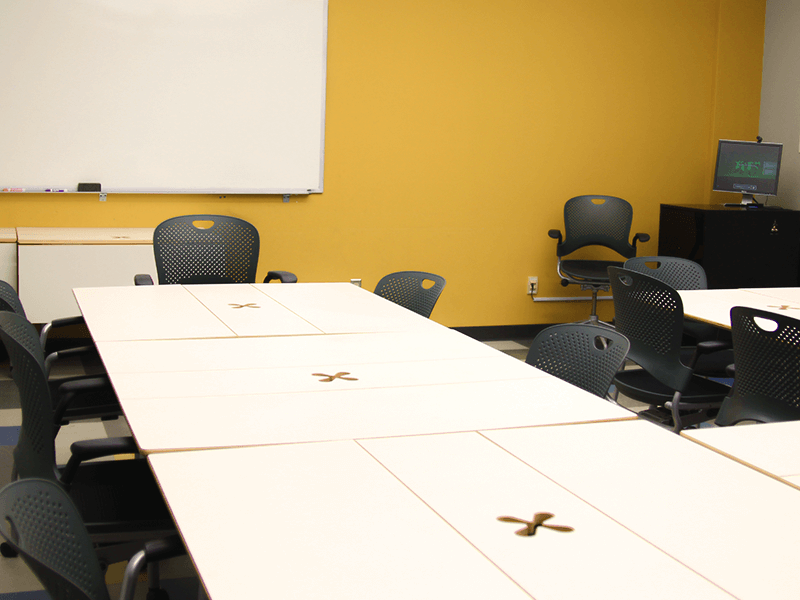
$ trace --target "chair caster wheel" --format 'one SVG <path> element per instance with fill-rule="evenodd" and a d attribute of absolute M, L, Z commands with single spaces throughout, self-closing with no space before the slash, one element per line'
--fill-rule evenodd
<path fill-rule="evenodd" d="M 9 558 L 13 558 L 18 556 L 17 552 L 12 549 L 7 543 L 2 543 L 0 546 L 0 554 L 4 557 Z"/>

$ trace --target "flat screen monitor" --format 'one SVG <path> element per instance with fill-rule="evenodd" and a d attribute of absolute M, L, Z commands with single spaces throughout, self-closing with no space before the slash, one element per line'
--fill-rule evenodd
<path fill-rule="evenodd" d="M 725 140 L 719 140 L 713 188 L 714 191 L 742 193 L 742 204 L 756 203 L 752 195 L 777 196 L 782 150 L 782 144 L 776 143 Z"/>

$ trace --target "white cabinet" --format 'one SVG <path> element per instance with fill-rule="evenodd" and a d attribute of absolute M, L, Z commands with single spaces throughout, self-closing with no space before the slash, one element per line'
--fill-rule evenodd
<path fill-rule="evenodd" d="M 156 272 L 152 246 L 153 228 L 31 228 L 19 227 L 17 231 L 18 250 L 17 254 L 19 294 L 29 320 L 34 323 L 45 323 L 57 318 L 80 315 L 72 290 L 76 287 L 95 287 L 125 285 L 133 285 L 134 275 L 148 272 L 156 281 Z"/>

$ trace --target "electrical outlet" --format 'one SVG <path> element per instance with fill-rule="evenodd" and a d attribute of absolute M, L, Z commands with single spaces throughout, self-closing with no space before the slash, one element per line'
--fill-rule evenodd
<path fill-rule="evenodd" d="M 527 295 L 534 295 L 538 293 L 538 276 L 529 276 L 528 279 Z"/>

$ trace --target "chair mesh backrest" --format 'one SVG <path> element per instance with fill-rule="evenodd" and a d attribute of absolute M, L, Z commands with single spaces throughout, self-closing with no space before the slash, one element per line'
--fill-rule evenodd
<path fill-rule="evenodd" d="M 731 320 L 736 374 L 732 397 L 752 398 L 757 400 L 776 401 L 800 410 L 800 321 L 781 314 L 743 307 L 732 307 L 731 312 Z M 759 326 L 757 319 L 762 319 L 774 322 L 778 326 L 773 332 Z"/>
<path fill-rule="evenodd" d="M 690 260 L 676 257 L 662 256 L 652 256 L 648 257 L 635 257 L 628 260 L 624 263 L 624 268 L 649 275 L 666 283 L 676 290 L 688 290 L 707 289 L 707 281 L 706 274 L 702 266 Z"/>
<path fill-rule="evenodd" d="M 154 230 L 154 253 L 159 284 L 200 283 L 253 283 L 255 279 L 260 245 L 258 232 L 252 224 L 238 218 L 216 215 L 187 215 L 166 220 Z M 210 227 L 204 228 L 196 226 L 196 222 L 213 222 Z"/>
<path fill-rule="evenodd" d="M 376 294 L 425 317 L 429 317 L 446 283 L 443 277 L 426 272 L 410 271 L 391 273 L 382 278 L 378 283 L 375 289 Z"/>
<path fill-rule="evenodd" d="M 5 281 L 0 280 L 0 311 L 7 311 L 16 313 L 24 317 L 26 316 L 24 309 L 17 293 L 10 284 Z"/>
<path fill-rule="evenodd" d="M 53 408 L 41 350 L 35 328 L 24 318 L 11 312 L 0 312 L 0 337 L 7 351 L 12 365 L 11 375 L 19 391 L 22 416 L 22 424 L 14 454 L 15 465 L 21 477 L 39 477 L 56 481 L 55 448 L 55 431 Z"/>
<path fill-rule="evenodd" d="M 623 199 L 612 196 L 596 196 L 586 195 L 572 198 L 565 203 L 564 214 L 565 235 L 563 243 L 559 245 L 557 252 L 559 257 L 567 255 L 582 247 L 593 245 L 601 245 L 609 248 L 628 258 L 635 256 L 636 250 L 629 242 L 633 211 L 631 205 Z M 596 204 L 596 200 L 603 201 Z"/>
<path fill-rule="evenodd" d="M 615 329 L 628 338 L 630 345 L 628 357 L 665 385 L 681 392 L 692 378 L 692 371 L 680 362 L 684 312 L 680 296 L 674 288 L 648 275 L 616 267 L 608 267 L 615 310 Z"/>
<path fill-rule="evenodd" d="M 601 397 L 606 396 L 614 376 L 623 366 L 629 347 L 629 341 L 621 334 L 608 328 L 585 324 L 565 324 L 550 327 L 539 333 L 534 340 L 526 358 L 526 363 Z"/>
<path fill-rule="evenodd" d="M 50 596 L 55 600 L 108 600 L 109 596 L 96 554 L 80 515 L 69 497 L 58 485 L 48 481 L 33 478 L 19 480 L 6 486 L 0 493 L 0 532 L 38 578 Z"/>

